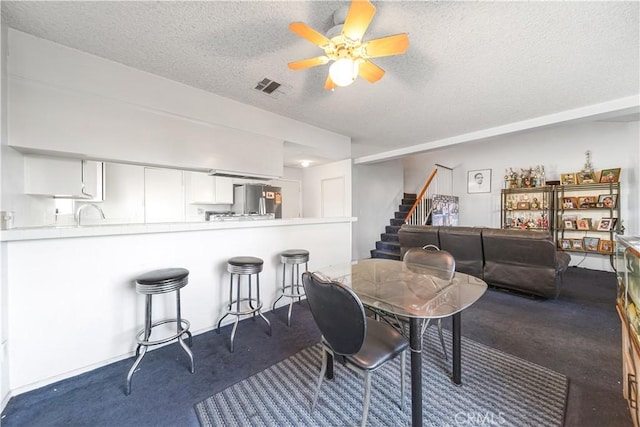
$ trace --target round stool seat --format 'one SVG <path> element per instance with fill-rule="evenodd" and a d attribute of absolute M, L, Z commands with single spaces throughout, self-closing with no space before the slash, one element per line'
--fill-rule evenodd
<path fill-rule="evenodd" d="M 285 264 L 300 264 L 308 262 L 309 258 L 309 251 L 302 249 L 292 249 L 281 252 L 281 262 Z"/>
<path fill-rule="evenodd" d="M 227 268 L 228 272 L 236 274 L 256 274 L 262 271 L 264 262 L 261 258 L 248 256 L 237 256 L 239 257 L 234 257 L 228 260 L 228 264 Z"/>
<path fill-rule="evenodd" d="M 183 287 L 188 283 L 189 270 L 182 268 L 166 268 L 148 272 L 140 276 L 136 280 L 136 291 L 142 294 L 159 294 L 174 291 Z"/>

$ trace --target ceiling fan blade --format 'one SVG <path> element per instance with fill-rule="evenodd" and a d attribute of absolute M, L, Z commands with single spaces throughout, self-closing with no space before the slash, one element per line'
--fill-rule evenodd
<path fill-rule="evenodd" d="M 288 67 L 293 70 L 298 70 L 312 67 L 327 64 L 330 59 L 326 56 L 320 56 L 316 57 L 298 61 L 288 63 Z"/>
<path fill-rule="evenodd" d="M 385 71 L 370 61 L 365 61 L 359 64 L 359 76 L 371 83 L 375 83 L 383 77 L 385 73 Z"/>
<path fill-rule="evenodd" d="M 329 90 L 334 90 L 337 86 L 332 80 L 329 74 L 328 76 L 327 74 L 327 78 L 325 82 L 324 89 Z"/>
<path fill-rule="evenodd" d="M 353 0 L 347 14 L 343 27 L 342 34 L 344 38 L 354 42 L 360 42 L 370 23 L 377 9 L 368 1 Z"/>
<path fill-rule="evenodd" d="M 296 34 L 301 37 L 318 46 L 323 47 L 328 45 L 332 42 L 327 37 L 308 26 L 302 22 L 294 22 L 289 25 L 289 29 Z"/>
<path fill-rule="evenodd" d="M 398 34 L 368 41 L 362 44 L 367 57 L 371 58 L 395 55 L 405 53 L 409 45 L 408 35 L 405 33 Z"/>

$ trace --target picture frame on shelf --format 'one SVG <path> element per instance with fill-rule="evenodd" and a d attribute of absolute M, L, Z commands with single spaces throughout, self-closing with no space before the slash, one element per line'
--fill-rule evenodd
<path fill-rule="evenodd" d="M 597 197 L 595 196 L 584 196 L 582 197 L 578 197 L 578 201 L 577 204 L 579 209 L 586 209 L 594 205 L 594 208 L 597 201 Z"/>
<path fill-rule="evenodd" d="M 584 250 L 593 252 L 597 252 L 598 251 L 600 238 L 594 237 L 585 237 L 584 236 L 583 241 Z"/>
<path fill-rule="evenodd" d="M 576 229 L 578 230 L 582 230 L 587 231 L 591 229 L 591 219 L 589 218 L 581 218 L 576 221 Z"/>
<path fill-rule="evenodd" d="M 601 239 L 598 245 L 598 252 L 609 254 L 613 253 L 613 242 L 614 241 Z"/>
<path fill-rule="evenodd" d="M 577 173 L 576 174 L 577 184 L 589 184 L 596 183 L 597 181 L 597 177 L 595 172 L 593 171 L 582 171 Z"/>
<path fill-rule="evenodd" d="M 569 250 L 572 248 L 571 241 L 570 239 L 561 239 L 560 243 L 563 250 Z"/>
<path fill-rule="evenodd" d="M 598 198 L 598 202 L 596 203 L 602 203 L 603 207 L 606 208 L 616 208 L 617 204 L 617 194 L 601 194 Z"/>
<path fill-rule="evenodd" d="M 596 230 L 599 231 L 609 231 L 613 229 L 615 224 L 615 220 L 611 218 L 601 218 L 599 222 L 598 223 Z"/>
<path fill-rule="evenodd" d="M 517 202 L 517 209 L 520 210 L 530 210 L 530 203 L 528 202 Z"/>
<path fill-rule="evenodd" d="M 575 197 L 563 197 L 562 201 L 562 205 L 564 209 L 576 209 L 578 205 L 577 202 L 577 198 Z"/>
<path fill-rule="evenodd" d="M 569 230 L 575 229 L 574 221 L 572 220 L 564 220 L 564 229 L 571 229 Z"/>
<path fill-rule="evenodd" d="M 571 185 L 576 184 L 576 177 L 575 173 L 562 173 L 561 176 L 561 184 L 564 185 Z"/>
<path fill-rule="evenodd" d="M 612 183 L 619 182 L 619 178 L 621 170 L 621 168 L 614 168 L 610 169 L 604 169 L 601 171 L 600 178 L 600 183 Z"/>
<path fill-rule="evenodd" d="M 584 250 L 583 241 L 582 239 L 571 239 L 571 249 L 574 250 L 580 250 L 580 251 Z"/>
<path fill-rule="evenodd" d="M 482 169 L 480 170 L 472 170 L 468 171 L 468 177 L 467 192 L 471 194 L 476 193 L 491 193 L 491 169 Z"/>

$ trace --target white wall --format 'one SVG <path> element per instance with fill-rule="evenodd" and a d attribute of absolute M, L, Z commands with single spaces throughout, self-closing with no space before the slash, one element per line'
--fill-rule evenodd
<path fill-rule="evenodd" d="M 6 245 L 3 241 L 0 245 L 0 408 L 4 408 L 8 399 L 9 389 L 9 380 L 8 376 L 9 368 L 9 360 L 7 356 L 8 348 L 7 340 L 8 336 L 7 326 L 8 322 L 8 316 L 7 312 L 8 284 L 7 277 L 8 261 L 6 255 Z M 0 25 L 0 140 L 0 189 L 3 188 L 5 182 L 6 168 L 4 165 L 4 160 L 9 150 L 7 143 L 7 111 L 6 90 L 7 86 L 6 81 L 6 55 L 7 27 L 4 25 Z M 4 192 L 0 196 L 0 210 L 8 210 L 4 197 Z"/>
<path fill-rule="evenodd" d="M 354 240 L 353 255 L 354 259 L 369 258 L 371 250 L 375 249 L 375 243 L 381 239 L 381 234 L 385 232 L 385 226 L 390 225 L 390 220 L 398 209 L 404 194 L 403 175 L 403 165 L 400 159 L 366 165 L 355 165 L 353 173 L 353 214 L 359 219 L 353 226 L 353 236 Z"/>
<path fill-rule="evenodd" d="M 561 172 L 577 172 L 584 167 L 586 150 L 592 151 L 592 162 L 595 169 L 622 167 L 621 178 L 621 215 L 628 235 L 640 233 L 639 204 L 639 144 L 640 136 L 638 122 L 623 123 L 615 122 L 594 122 L 570 125 L 520 134 L 494 138 L 484 141 L 408 157 L 404 159 L 406 191 L 412 192 L 424 181 L 424 166 L 439 163 L 454 169 L 454 195 L 460 196 L 460 225 L 500 227 L 500 192 L 503 186 L 503 176 L 506 168 L 524 168 L 540 164 L 545 166 L 547 180 L 559 179 Z M 491 193 L 481 194 L 466 194 L 467 170 L 492 169 Z M 589 255 L 580 266 L 605 270 L 611 270 L 608 257 Z M 583 260 L 572 254 L 574 264 Z"/>

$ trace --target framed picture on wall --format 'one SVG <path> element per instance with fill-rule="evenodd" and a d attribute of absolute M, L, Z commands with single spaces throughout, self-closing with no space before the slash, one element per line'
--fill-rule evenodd
<path fill-rule="evenodd" d="M 472 170 L 468 171 L 468 193 L 491 193 L 491 169 L 484 169 L 482 170 Z"/>

